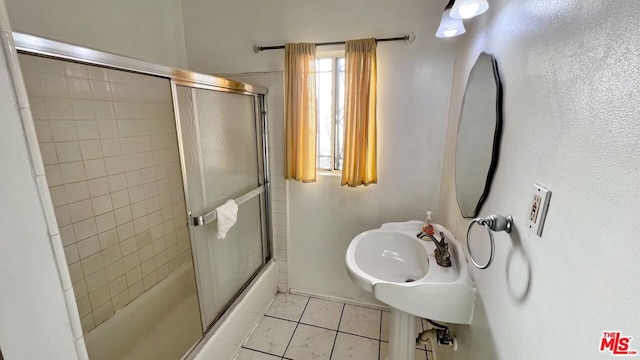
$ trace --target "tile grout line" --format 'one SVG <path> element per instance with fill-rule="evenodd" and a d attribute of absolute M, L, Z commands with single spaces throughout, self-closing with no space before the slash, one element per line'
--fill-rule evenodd
<path fill-rule="evenodd" d="M 339 320 L 335 335 L 334 341 L 332 347 L 329 360 L 333 359 L 332 358 L 335 347 L 336 341 L 337 343 L 337 338 L 339 334 L 339 330 L 341 323 L 342 318 L 344 311 L 346 305 L 343 302 L 343 305 Z"/>
<path fill-rule="evenodd" d="M 307 307 L 309 303 L 311 298 L 309 296 L 303 310 L 301 314 L 300 313 L 300 317 L 296 323 L 296 328 L 295 326 L 294 331 L 291 336 L 283 354 L 282 353 L 282 358 L 284 358 L 293 338 L 295 335 L 297 329 L 300 324 L 300 321 L 305 312 Z"/>
<path fill-rule="evenodd" d="M 380 321 L 379 334 L 378 339 L 379 337 L 378 344 L 378 360 L 384 360 L 382 359 L 381 358 L 381 345 L 382 341 L 381 337 L 382 327 L 382 321 L 383 313 L 381 310 L 380 315 Z"/>
<path fill-rule="evenodd" d="M 271 315 L 265 315 L 262 317 L 267 317 L 269 318 L 291 322 L 320 329 L 332 331 L 336 331 L 343 334 L 346 334 L 372 340 L 387 342 L 389 341 L 387 341 L 376 338 L 371 337 L 353 333 L 325 327 L 320 326 L 299 321 L 295 321 L 278 317 Z"/>

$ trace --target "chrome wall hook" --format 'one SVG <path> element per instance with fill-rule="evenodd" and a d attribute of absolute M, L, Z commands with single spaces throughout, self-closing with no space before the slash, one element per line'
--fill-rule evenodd
<path fill-rule="evenodd" d="M 493 260 L 495 251 L 495 243 L 493 235 L 493 231 L 503 231 L 510 233 L 513 226 L 513 219 L 511 215 L 504 216 L 496 214 L 492 214 L 485 218 L 475 218 L 470 223 L 467 230 L 467 246 L 472 263 L 479 269 L 485 269 L 489 267 Z M 486 228 L 489 235 L 491 248 L 490 258 L 485 265 L 481 265 L 475 260 L 471 250 L 470 241 L 470 233 L 471 229 L 474 224 L 482 225 Z"/>

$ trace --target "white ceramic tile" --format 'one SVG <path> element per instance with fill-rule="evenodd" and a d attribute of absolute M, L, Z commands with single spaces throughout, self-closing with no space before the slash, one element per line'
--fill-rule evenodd
<path fill-rule="evenodd" d="M 89 100 L 71 100 L 74 115 L 74 119 L 83 120 L 96 119 L 96 114 L 93 101 Z M 88 88 L 88 81 L 86 84 L 87 89 L 83 91 L 91 92 Z"/>
<path fill-rule="evenodd" d="M 91 179 L 87 182 L 88 187 L 88 191 L 91 197 L 97 197 L 102 195 L 109 194 L 109 189 L 108 182 L 106 176 L 101 178 Z"/>
<path fill-rule="evenodd" d="M 67 78 L 67 85 L 69 93 L 69 97 L 77 99 L 91 99 L 92 95 L 90 85 L 88 79 L 71 78 Z"/>
<path fill-rule="evenodd" d="M 156 272 L 155 271 L 150 274 L 144 277 L 143 280 L 145 291 L 149 290 L 152 287 L 158 282 L 158 280 Z"/>
<path fill-rule="evenodd" d="M 73 225 L 68 225 L 66 226 L 60 227 L 60 229 L 59 230 L 63 246 L 67 246 L 75 243 L 76 241 L 75 234 L 73 229 Z"/>
<path fill-rule="evenodd" d="M 68 265 L 72 264 L 80 260 L 80 259 L 77 247 L 75 244 L 71 244 L 73 245 L 66 246 L 64 249 L 65 255 L 67 262 Z"/>
<path fill-rule="evenodd" d="M 94 308 L 99 305 L 108 300 L 110 296 L 109 295 L 108 286 L 106 292 L 106 297 L 102 292 L 104 291 L 103 287 L 108 284 L 106 273 L 105 269 L 101 269 L 94 273 L 87 276 L 86 278 L 87 288 L 90 294 L 90 299 Z"/>
<path fill-rule="evenodd" d="M 53 75 L 45 74 L 40 74 L 40 79 L 42 91 L 45 96 L 56 97 L 67 97 L 68 93 L 67 82 L 64 76 Z"/>
<path fill-rule="evenodd" d="M 103 284 L 102 286 L 95 288 L 95 290 L 89 292 L 89 301 L 91 301 L 91 305 L 94 309 L 108 301 L 110 296 L 109 291 L 109 287 L 107 284 L 107 279 L 105 275 L 103 275 L 104 272 L 99 271 L 93 274 L 92 274 L 87 277 L 87 288 L 94 288 L 99 284 Z M 89 286 L 89 280 L 94 285 Z"/>
<path fill-rule="evenodd" d="M 109 82 L 103 81 L 93 80 L 89 82 L 92 94 L 92 99 L 107 100 L 111 100 L 111 90 Z"/>
<path fill-rule="evenodd" d="M 93 315 L 91 312 L 86 315 L 81 317 L 81 322 L 82 328 L 84 332 L 87 332 L 92 329 L 95 325 L 94 318 L 93 320 Z"/>
<path fill-rule="evenodd" d="M 124 138 L 120 138 L 119 140 L 123 155 L 124 154 L 135 154 L 137 151 L 137 143 L 134 137 L 126 138 L 126 137 Z"/>
<path fill-rule="evenodd" d="M 278 293 L 265 314 L 266 315 L 288 320 L 299 321 L 305 308 L 309 299 L 308 297 L 299 295 Z"/>
<path fill-rule="evenodd" d="M 80 142 L 80 146 L 81 150 L 82 158 L 86 160 L 102 158 L 104 156 L 102 151 L 101 144 L 99 140 L 85 140 Z"/>
<path fill-rule="evenodd" d="M 258 324 L 244 346 L 248 348 L 279 356 L 283 355 L 296 327 L 296 323 L 284 320 L 267 317 L 263 317 Z"/>
<path fill-rule="evenodd" d="M 63 205 L 65 206 L 55 207 L 54 210 L 55 215 L 58 225 L 59 226 L 65 226 L 71 224 L 71 218 L 69 210 L 68 205 Z"/>
<path fill-rule="evenodd" d="M 277 360 L 281 358 L 271 355 L 259 352 L 244 348 L 241 348 L 238 353 L 234 359 L 237 360 Z"/>
<path fill-rule="evenodd" d="M 153 247 L 152 243 L 151 244 L 144 247 L 139 250 L 140 261 L 143 262 L 150 259 L 154 256 Z"/>
<path fill-rule="evenodd" d="M 115 217 L 114 216 L 113 212 L 108 212 L 101 215 L 96 216 L 95 219 L 97 229 L 98 233 L 100 233 L 116 227 Z"/>
<path fill-rule="evenodd" d="M 123 260 L 125 271 L 128 272 L 134 269 L 140 265 L 140 261 L 139 258 L 138 253 L 134 252 L 130 254 L 125 256 Z"/>
<path fill-rule="evenodd" d="M 82 160 L 79 143 L 74 141 L 69 142 L 59 142 L 55 143 L 55 147 L 57 155 L 58 160 L 62 163 L 71 162 Z"/>
<path fill-rule="evenodd" d="M 88 66 L 88 74 L 90 79 L 92 79 L 104 81 L 108 81 L 108 76 L 107 69 L 97 67 L 93 66 Z"/>
<path fill-rule="evenodd" d="M 306 308 L 300 321 L 302 323 L 309 324 L 335 330 L 339 329 L 338 328 L 344 304 L 335 302 L 311 298 Z"/>
<path fill-rule="evenodd" d="M 121 225 L 130 221 L 133 219 L 130 206 L 125 206 L 123 207 L 118 209 L 114 211 L 116 223 L 117 225 Z"/>
<path fill-rule="evenodd" d="M 71 203 L 87 199 L 90 197 L 89 187 L 87 182 L 76 182 L 78 183 L 66 184 L 64 186 L 65 194 L 68 202 Z"/>
<path fill-rule="evenodd" d="M 106 157 L 118 156 L 121 155 L 121 151 L 120 144 L 119 140 L 117 138 L 111 139 L 104 139 L 104 137 L 101 141 L 101 145 L 103 150 L 103 155 Z"/>
<path fill-rule="evenodd" d="M 97 234 L 97 230 L 94 217 L 86 220 L 74 224 L 74 229 L 76 236 L 76 240 L 83 240 Z"/>
<path fill-rule="evenodd" d="M 103 177 L 107 175 L 106 172 L 104 161 L 103 159 L 95 159 L 91 160 L 87 160 L 83 162 L 87 179 L 93 179 Z"/>
<path fill-rule="evenodd" d="M 109 283 L 110 294 L 118 294 L 127 289 L 127 282 L 125 276 L 121 276 L 110 282 Z"/>
<path fill-rule="evenodd" d="M 99 270 L 104 268 L 104 263 L 102 259 L 102 253 L 97 253 L 93 255 L 86 258 L 81 261 L 83 272 L 85 277 L 98 271 Z"/>
<path fill-rule="evenodd" d="M 136 219 L 143 216 L 147 214 L 146 203 L 143 201 L 139 201 L 141 202 L 133 203 L 131 206 L 131 211 L 134 219 Z M 135 195 L 130 191 L 129 196 Z M 137 193 L 138 195 L 141 193 Z M 133 202 L 133 198 L 131 201 Z"/>
<path fill-rule="evenodd" d="M 129 222 L 124 224 L 117 227 L 117 229 L 118 235 L 122 242 L 123 239 L 128 239 L 134 236 L 135 234 L 134 225 L 133 227 L 133 222 Z"/>
<path fill-rule="evenodd" d="M 143 279 L 142 278 L 141 268 L 142 267 L 138 266 L 126 273 L 127 283 L 131 286 L 136 283 Z"/>
<path fill-rule="evenodd" d="M 113 210 L 112 201 L 111 202 L 111 197 L 107 194 L 108 195 L 104 195 L 97 197 L 96 197 L 91 200 L 94 214 L 97 215 L 103 214 L 112 210 Z"/>
<path fill-rule="evenodd" d="M 118 175 L 114 175 L 108 176 L 109 187 L 111 192 L 116 192 L 121 190 L 126 189 L 127 185 L 126 182 L 126 178 L 124 174 L 116 174 Z"/>
<path fill-rule="evenodd" d="M 100 137 L 98 129 L 98 123 L 95 121 L 77 121 L 76 124 L 77 131 L 79 140 L 92 140 L 99 139 Z"/>
<path fill-rule="evenodd" d="M 142 280 L 141 280 L 136 283 L 132 285 L 129 286 L 129 293 L 130 299 L 131 301 L 138 297 L 139 296 L 144 292 L 144 285 Z"/>
<path fill-rule="evenodd" d="M 338 333 L 333 351 L 332 359 L 349 360 L 374 360 L 378 359 L 379 347 L 379 341 L 343 333 Z"/>
<path fill-rule="evenodd" d="M 64 163 L 60 164 L 60 169 L 62 176 L 63 181 L 66 183 L 71 183 L 86 180 L 86 176 L 84 167 L 83 162 L 79 161 L 78 162 Z"/>
<path fill-rule="evenodd" d="M 106 266 L 107 277 L 109 281 L 112 281 L 124 275 L 125 274 L 125 270 L 123 262 L 123 260 L 119 260 L 111 264 Z"/>
<path fill-rule="evenodd" d="M 93 209 L 90 200 L 84 200 L 78 202 L 69 204 L 69 209 L 72 221 L 74 223 L 87 219 L 93 216 Z"/>
<path fill-rule="evenodd" d="M 118 209 L 129 204 L 130 203 L 127 190 L 121 190 L 123 191 L 118 191 L 111 194 L 112 202 L 114 209 Z M 125 181 L 126 183 L 126 179 L 125 177 Z"/>
<path fill-rule="evenodd" d="M 38 140 L 40 143 L 53 141 L 52 131 L 51 124 L 49 121 L 43 121 L 35 120 L 34 125 L 36 129 L 36 133 L 38 138 Z"/>
<path fill-rule="evenodd" d="M 344 309 L 341 320 L 339 330 L 348 333 L 367 337 L 375 339 L 379 339 L 380 333 L 380 323 L 381 311 L 347 304 Z"/>
<path fill-rule="evenodd" d="M 113 314 L 112 302 L 107 301 L 102 305 L 101 305 L 94 309 L 93 313 L 96 324 L 99 324 L 105 320 Z"/>
<path fill-rule="evenodd" d="M 75 121 L 57 120 L 51 120 L 50 124 L 53 141 L 59 142 L 66 141 L 74 141 L 78 140 L 77 131 L 75 124 Z"/>
<path fill-rule="evenodd" d="M 78 244 L 78 249 L 81 260 L 95 254 L 100 251 L 100 246 L 99 241 L 97 236 L 92 236 L 84 240 L 78 241 L 77 246 Z"/>
<path fill-rule="evenodd" d="M 89 77 L 88 69 L 89 67 L 85 65 L 69 62 L 64 62 L 65 75 L 69 77 L 81 78 L 85 78 L 85 79 Z"/>
<path fill-rule="evenodd" d="M 112 103 L 108 101 L 94 101 L 94 106 L 96 113 L 96 114 L 97 119 L 113 119 L 115 118 L 115 114 Z"/>
<path fill-rule="evenodd" d="M 112 297 L 112 301 L 114 309 L 114 311 L 116 311 L 120 309 L 126 305 L 129 301 L 129 291 L 125 290 L 119 294 L 115 295 Z"/>
<path fill-rule="evenodd" d="M 330 358 L 334 342 L 336 335 L 335 331 L 328 330 L 301 324 L 299 324 L 295 331 L 292 339 L 286 351 L 285 356 L 287 358 L 299 360 L 329 360 Z"/>
<path fill-rule="evenodd" d="M 55 145 L 52 143 L 42 143 L 38 146 L 40 146 L 40 150 L 44 165 L 49 165 L 56 164 L 59 162 L 55 148 Z"/>

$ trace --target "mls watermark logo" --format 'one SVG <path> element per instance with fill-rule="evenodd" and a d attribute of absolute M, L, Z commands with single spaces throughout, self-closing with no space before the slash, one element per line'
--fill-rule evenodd
<path fill-rule="evenodd" d="M 603 334 L 600 345 L 600 352 L 611 352 L 615 356 L 634 356 L 638 354 L 637 350 L 630 350 L 629 348 L 632 337 L 626 336 L 622 336 L 621 332 L 605 331 Z"/>

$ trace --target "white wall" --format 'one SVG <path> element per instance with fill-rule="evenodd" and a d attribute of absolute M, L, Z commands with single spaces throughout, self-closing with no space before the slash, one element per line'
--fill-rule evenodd
<path fill-rule="evenodd" d="M 484 50 L 495 54 L 504 86 L 504 127 L 498 167 L 489 197 L 481 211 L 482 216 L 492 213 L 513 214 L 517 230 L 510 235 L 496 233 L 496 259 L 489 269 L 473 271 L 481 297 L 472 326 L 457 328 L 461 352 L 451 359 L 584 359 L 611 358 L 611 353 L 598 353 L 602 331 L 613 330 L 640 339 L 639 282 L 640 277 L 638 235 L 640 204 L 640 126 L 638 122 L 640 103 L 640 49 L 637 45 L 639 34 L 640 3 L 633 1 L 606 2 L 593 0 L 547 1 L 524 0 L 520 1 L 491 1 L 489 12 L 467 23 L 468 32 L 458 47 L 449 121 L 441 199 L 441 220 L 459 238 L 464 238 L 468 220 L 461 218 L 455 199 L 453 164 L 458 116 L 468 74 L 479 52 Z M 539 182 L 551 188 L 553 192 L 542 239 L 533 235 L 523 226 L 533 182 Z M 478 253 L 488 248 L 487 238 L 474 238 Z M 640 341 L 632 340 L 631 349 L 640 349 Z"/>
<path fill-rule="evenodd" d="M 16 97 L 4 52 L 0 51 L 0 116 L 3 125 L 0 134 L 0 161 L 2 168 L 0 179 L 0 275 L 0 345 L 5 359 L 77 359 L 77 355 L 61 282 L 54 258 L 47 225 L 40 200 L 28 150 Z M 4 11 L 4 3 L 0 0 L 0 26 L 5 36 L 10 30 Z"/>
<path fill-rule="evenodd" d="M 58 0 L 52 1 L 30 0 L 6 0 L 7 6 L 14 30 L 128 56 L 160 64 L 184 68 L 187 64 L 180 4 L 179 0 L 111 0 L 107 1 L 93 0 Z"/>
<path fill-rule="evenodd" d="M 438 208 L 440 180 L 448 103 L 452 73 L 454 42 L 438 40 L 434 37 L 444 3 L 415 0 L 399 3 L 386 1 L 296 1 L 244 2 L 183 0 L 183 9 L 189 68 L 206 73 L 280 71 L 284 68 L 282 50 L 252 53 L 253 44 L 274 45 L 300 41 L 317 42 L 372 37 L 390 37 L 412 32 L 416 33 L 416 41 L 409 45 L 401 43 L 381 43 L 378 47 L 378 105 L 379 183 L 365 188 L 350 189 L 339 186 L 339 178 L 322 176 L 313 184 L 289 183 L 289 211 L 288 271 L 290 288 L 364 301 L 374 301 L 371 296 L 354 285 L 346 275 L 344 255 L 350 240 L 361 231 L 377 227 L 385 222 L 423 218 L 425 210 Z"/>

